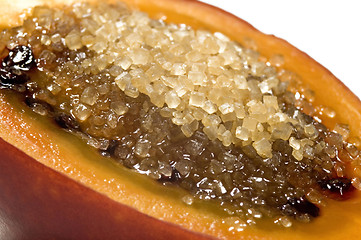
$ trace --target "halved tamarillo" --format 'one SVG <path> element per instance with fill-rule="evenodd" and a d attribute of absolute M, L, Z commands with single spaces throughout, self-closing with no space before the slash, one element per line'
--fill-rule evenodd
<path fill-rule="evenodd" d="M 105 147 L 96 149 L 87 145 L 80 137 L 93 140 L 85 133 L 84 116 L 75 111 L 67 112 L 40 95 L 41 83 L 34 80 L 36 75 L 35 68 L 50 69 L 57 64 L 51 61 L 51 52 L 45 57 L 42 49 L 26 42 L 1 46 L 0 91 L 0 154 L 0 214 L 3 237 L 10 239 L 40 239 L 59 238 L 82 239 L 86 238 L 105 239 L 213 239 L 318 239 L 322 237 L 329 239 L 357 238 L 361 220 L 361 198 L 358 190 L 354 190 L 358 180 L 357 164 L 358 158 L 353 143 L 357 146 L 357 138 L 361 132 L 361 102 L 338 79 L 308 56 L 281 39 L 261 33 L 245 22 L 221 10 L 196 1 L 174 0 L 126 1 L 129 7 L 143 11 L 153 18 L 162 18 L 168 23 L 183 23 L 200 30 L 199 36 L 205 31 L 220 32 L 252 53 L 259 52 L 261 60 L 282 62 L 274 68 L 279 72 L 286 71 L 297 78 L 297 83 L 291 82 L 290 89 L 296 91 L 304 90 L 304 96 L 311 92 L 312 100 L 304 105 L 296 102 L 297 106 L 323 123 L 318 128 L 327 132 L 319 133 L 327 144 L 331 145 L 343 135 L 350 143 L 329 154 L 333 156 L 332 164 L 333 173 L 314 180 L 315 188 L 324 200 L 318 203 L 312 202 L 312 193 L 305 196 L 288 196 L 275 210 L 278 225 L 269 220 L 261 220 L 254 224 L 252 219 L 257 218 L 253 204 L 244 215 L 247 219 L 238 216 L 239 212 L 223 212 L 215 202 L 195 199 L 182 184 L 181 190 L 173 185 L 185 178 L 187 168 L 176 162 L 165 172 L 153 177 L 160 181 L 143 176 L 108 159 L 110 155 L 121 154 L 119 148 L 120 140 L 115 138 Z M 253 148 L 243 146 L 241 155 L 248 159 L 247 166 L 259 166 L 253 162 L 270 160 L 268 151 L 263 151 L 271 141 L 274 150 L 302 161 L 305 155 L 300 156 L 297 151 L 300 144 L 296 134 L 286 140 L 278 139 L 273 135 L 267 140 L 254 140 Z M 15 1 L 3 3 L 0 21 L 3 29 L 22 25 L 24 9 L 44 4 L 57 7 L 74 1 Z M 89 43 L 91 49 L 91 34 L 78 46 L 80 36 L 71 33 L 75 28 L 68 31 L 61 46 L 68 46 L 55 54 L 58 59 L 82 59 L 84 55 L 94 57 L 96 51 L 80 50 Z M 226 123 L 233 110 L 222 105 L 216 110 L 207 108 L 208 112 L 217 111 L 223 113 L 224 133 L 231 130 Z M 287 110 L 307 122 L 308 128 L 303 132 L 312 132 L 310 122 L 318 123 L 294 108 L 283 106 Z M 268 104 L 278 111 L 264 89 L 263 103 L 249 112 L 257 111 Z M 89 88 L 80 100 L 84 106 L 93 105 L 93 96 Z M 224 143 L 209 147 L 221 151 L 229 146 L 224 136 L 214 141 Z M 175 76 L 182 75 L 185 70 L 181 64 L 166 70 Z M 204 103 L 197 102 L 199 92 L 182 103 L 198 107 Z M 166 98 L 165 102 L 170 108 L 178 106 L 183 98 Z M 126 90 L 135 99 L 148 99 L 139 87 L 139 92 Z M 263 78 L 251 75 L 247 80 L 250 89 Z M 46 47 L 57 41 L 54 32 L 51 39 L 37 39 Z M 219 186 L 211 190 L 222 195 L 227 195 L 227 186 Z M 139 104 L 130 101 L 133 107 L 114 109 L 120 112 L 134 110 Z M 144 58 L 128 56 L 134 64 L 142 65 Z M 212 161 L 212 174 L 217 175 L 220 168 L 216 161 Z M 185 136 L 193 125 L 179 124 Z M 188 137 L 194 142 L 205 133 L 192 133 Z M 210 39 L 208 44 L 211 57 L 217 56 L 212 51 L 212 43 Z M 144 149 L 135 147 L 136 154 L 142 157 Z M 37 14 L 43 14 L 50 8 L 37 8 Z M 208 67 L 213 75 L 220 73 L 208 63 Z M 266 125 L 256 125 L 258 131 L 267 131 Z M 150 100 L 150 110 L 159 106 Z M 136 44 L 132 34 L 126 41 Z M 132 129 L 132 124 L 125 120 L 124 125 Z M 127 63 L 123 61 L 120 65 L 125 71 Z M 130 162 L 123 162 L 124 166 L 137 165 Z M 198 76 L 195 72 L 196 65 L 192 70 L 191 76 Z M 194 149 L 189 149 L 185 143 L 184 148 L 191 153 Z M 290 227 L 286 228 L 290 223 L 289 218 L 295 223 Z M 167 112 L 163 108 L 162 117 L 167 116 Z M 282 102 L 286 104 L 288 100 L 284 95 Z M 226 37 L 217 35 L 220 42 Z M 170 90 L 165 96 L 173 96 Z M 115 76 L 118 69 L 112 68 Z M 234 155 L 237 150 L 228 150 Z M 174 142 L 179 140 L 168 136 Z M 233 195 L 240 194 L 234 189 Z M 335 132 L 328 131 L 324 125 Z M 99 57 L 99 66 L 103 63 Z M 237 68 L 236 64 L 228 68 Z M 295 181 L 290 184 L 302 184 Z M 198 190 L 203 188 L 199 183 Z M 212 134 L 206 131 L 208 137 Z"/>

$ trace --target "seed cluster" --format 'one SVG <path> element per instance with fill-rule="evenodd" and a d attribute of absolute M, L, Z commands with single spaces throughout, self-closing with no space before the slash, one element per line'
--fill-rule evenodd
<path fill-rule="evenodd" d="M 216 201 L 228 214 L 240 216 L 248 225 L 263 217 L 278 218 L 277 222 L 284 226 L 291 226 L 290 217 L 305 222 L 319 215 L 317 188 L 343 193 L 350 190 L 351 182 L 342 178 L 344 165 L 339 158 L 340 152 L 349 159 L 358 158 L 358 151 L 354 145 L 344 144 L 342 136 L 349 134 L 347 126 L 337 124 L 337 133 L 328 131 L 324 126 L 299 110 L 295 96 L 286 90 L 287 84 L 279 80 L 283 76 L 267 63 L 259 60 L 259 54 L 230 40 L 222 34 L 193 29 L 185 25 L 167 24 L 159 20 L 152 20 L 143 13 L 129 10 L 122 4 L 93 6 L 81 3 L 62 9 L 52 9 L 45 7 L 36 7 L 21 27 L 5 30 L 0 35 L 0 51 L 9 55 L 2 62 L 0 73 L 0 86 L 12 88 L 27 95 L 26 104 L 39 114 L 51 116 L 59 126 L 71 131 L 99 150 L 102 155 L 111 157 L 123 165 L 167 185 L 176 185 L 188 191 L 189 195 L 182 199 L 187 205 L 198 199 Z M 23 80 L 16 82 L 8 76 L 15 71 L 7 65 L 22 66 L 27 69 L 18 69 Z M 37 60 L 37 70 L 28 72 L 34 56 Z M 21 64 L 11 61 L 18 54 Z"/>

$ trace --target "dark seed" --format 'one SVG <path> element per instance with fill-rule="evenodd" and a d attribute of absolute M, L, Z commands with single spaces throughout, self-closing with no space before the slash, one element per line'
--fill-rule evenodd
<path fill-rule="evenodd" d="M 25 100 L 25 104 L 29 107 L 33 109 L 34 111 L 35 112 L 41 115 L 48 115 L 53 113 L 54 111 L 52 107 L 52 106 L 45 102 L 37 99 L 35 99 L 32 97 L 26 97 Z"/>
<path fill-rule="evenodd" d="M 30 47 L 26 46 L 18 45 L 14 49 L 10 50 L 8 56 L 4 58 L 1 63 L 0 72 L 0 87 L 5 88 L 10 88 L 14 85 L 23 84 L 28 81 L 29 78 L 24 72 L 29 70 L 36 66 L 35 61 L 32 51 Z"/>
<path fill-rule="evenodd" d="M 20 45 L 18 46 L 17 46 L 13 49 L 9 51 L 9 55 L 4 59 L 2 63 L 2 67 L 5 69 L 19 70 L 24 71 L 28 71 L 34 67 L 35 67 L 35 60 L 31 48 L 27 46 Z"/>
<path fill-rule="evenodd" d="M 65 129 L 76 130 L 80 128 L 80 126 L 78 122 L 71 116 L 64 113 L 61 113 L 56 116 L 55 117 L 55 122 L 61 127 Z"/>
<path fill-rule="evenodd" d="M 321 180 L 318 182 L 320 186 L 323 190 L 328 190 L 333 193 L 336 193 L 342 196 L 347 193 L 353 190 L 354 189 L 351 183 L 351 180 L 347 178 L 341 177 L 339 178 L 327 179 Z"/>
<path fill-rule="evenodd" d="M 314 204 L 308 201 L 306 198 L 302 197 L 300 198 L 294 198 L 289 200 L 290 205 L 294 207 L 298 212 L 302 213 L 306 213 L 312 216 L 312 217 L 316 217 L 319 216 L 319 208 Z"/>
<path fill-rule="evenodd" d="M 115 156 L 115 151 L 117 148 L 119 144 L 119 142 L 115 140 L 111 140 L 107 149 L 106 150 L 102 150 L 100 151 L 103 156 L 111 156 L 115 157 L 114 154 Z"/>
<path fill-rule="evenodd" d="M 29 79 L 28 76 L 19 71 L 17 71 L 2 69 L 0 67 L 0 87 L 7 88 L 9 88 L 13 86 L 14 85 L 24 84 Z"/>
<path fill-rule="evenodd" d="M 313 217 L 315 217 L 319 216 L 320 209 L 314 204 L 308 201 L 305 197 L 300 197 L 302 198 L 292 198 L 287 201 L 287 203 L 281 206 L 281 210 L 285 215 L 292 216 L 296 216 L 299 214 L 308 214 Z"/>

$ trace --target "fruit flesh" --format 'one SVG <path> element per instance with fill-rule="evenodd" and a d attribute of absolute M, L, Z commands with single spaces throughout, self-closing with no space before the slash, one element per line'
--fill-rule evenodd
<path fill-rule="evenodd" d="M 45 160 L 42 155 L 42 154 L 37 155 L 39 156 L 34 156 L 37 157 L 39 159 L 43 159 L 44 162 L 48 161 L 50 160 Z M 7 137 L 10 141 L 14 142 L 17 140 L 11 138 L 10 136 L 4 136 L 5 138 Z M 7 107 L 6 105 L 6 104 L 3 100 L 2 104 L 3 104 L 2 106 L 6 106 L 6 109 L 7 108 L 9 108 L 8 104 Z M 3 115 L 2 118 L 2 119 L 5 123 L 6 119 L 6 116 Z M 3 127 L 2 131 L 3 130 L 10 132 L 9 129 Z M 358 104 L 352 104 L 352 100 L 351 103 L 351 105 L 356 105 L 352 107 L 357 108 L 357 105 Z M 204 228 L 207 228 L 207 223 L 205 223 Z M 256 233 L 262 235 L 262 233 L 262 231 Z M 351 124 L 351 127 L 354 128 L 355 128 L 355 126 Z M 26 138 L 31 138 L 31 136 L 26 136 Z M 47 163 L 51 166 L 51 161 Z M 31 152 L 31 149 L 28 149 L 28 152 Z M 331 212 L 333 208 L 331 206 L 330 210 Z M 204 229 L 204 231 L 207 231 L 207 229 Z M 267 235 L 267 230 L 266 233 L 263 233 Z M 193 4 L 195 3 L 191 3 L 189 4 Z M 33 154 L 33 156 L 35 155 L 37 154 Z M 327 211 L 325 214 L 327 215 Z M 198 230 L 200 229 L 196 229 L 194 230 Z M 10 124 L 8 127 L 11 126 Z M 17 130 L 21 131 L 20 129 Z M 277 236 L 277 233 L 273 233 L 276 234 Z M 17 115 L 15 114 L 14 114 L 15 116 Z M 38 139 L 40 138 L 38 137 L 37 137 Z M 61 170 L 64 171 L 64 170 L 65 169 Z M 299 235 L 302 236 L 302 234 Z M 341 91 L 342 93 L 342 88 Z M 321 219 L 320 221 L 322 222 Z M 185 225 L 187 224 L 186 222 Z M 337 112 L 339 112 L 338 110 Z M 12 120 L 14 120 L 13 118 Z M 15 131 L 14 129 L 13 131 Z M 315 224 L 317 224 L 316 222 Z M 221 236 L 220 234 L 219 236 Z M 336 234 L 335 236 L 337 236 Z M 318 95 L 318 92 L 317 93 Z M 356 126 L 357 127 L 357 124 Z M 64 152 L 64 149 L 63 150 Z M 346 205 L 347 207 L 347 204 Z M 349 217 L 350 219 L 350 216 Z M 307 227 L 306 228 L 307 230 Z M 251 231 L 252 233 L 252 230 Z M 297 233 L 297 230 L 296 231 Z"/>
<path fill-rule="evenodd" d="M 319 214 L 311 208 L 299 208 L 306 200 L 287 203 L 288 199 L 297 199 L 306 194 L 309 187 L 317 187 L 317 182 L 325 177 L 326 172 L 332 178 L 332 161 L 321 146 L 325 144 L 321 138 L 317 138 L 315 127 L 322 127 L 295 111 L 290 99 L 284 83 L 279 83 L 275 70 L 256 60 L 258 55 L 218 36 L 205 31 L 199 31 L 151 20 L 139 12 L 130 12 L 122 5 L 109 6 L 104 4 L 96 8 L 83 4 L 65 8 L 62 17 L 52 18 L 59 15 L 59 10 L 37 7 L 21 27 L 2 32 L 2 41 L 8 46 L 22 44 L 10 49 L 8 56 L 2 61 L 2 71 L 8 72 L 13 79 L 29 77 L 26 83 L 25 102 L 37 113 L 51 117 L 62 127 L 68 129 L 92 146 L 128 167 L 165 183 L 170 182 L 188 190 L 190 196 L 184 196 L 189 204 L 196 198 L 215 201 L 229 212 L 234 211 L 244 221 L 255 222 L 264 215 L 272 219 L 283 214 L 307 221 Z M 254 142 L 264 137 L 263 142 L 274 141 L 274 155 L 272 159 L 264 160 L 257 156 L 249 142 L 240 142 L 233 137 L 235 126 L 248 132 L 251 117 L 259 122 L 260 130 L 252 129 L 250 135 Z M 312 146 L 317 143 L 319 151 L 315 152 L 311 149 L 305 159 L 294 160 L 291 155 L 292 148 L 285 141 L 294 132 L 289 140 L 294 146 L 305 141 Z M 210 129 L 228 129 L 228 135 L 211 142 L 202 130 L 202 123 Z M 207 97 L 213 108 L 206 107 L 206 112 L 199 107 L 188 105 L 197 93 Z M 165 97 L 167 108 L 163 108 L 162 95 L 158 92 L 176 85 L 173 89 L 183 88 L 181 97 Z M 141 63 L 134 63 L 134 53 L 141 51 L 133 41 L 142 36 L 145 41 L 140 56 L 149 56 Z M 209 55 L 210 50 L 222 58 L 230 55 L 228 63 L 217 67 L 213 64 L 207 68 L 205 63 L 217 57 Z M 83 48 L 80 39 L 94 39 L 89 34 L 102 30 L 111 40 L 107 45 L 102 37 L 95 36 L 95 44 L 91 41 Z M 201 52 L 203 60 L 191 57 L 183 58 L 171 51 L 175 46 L 182 47 L 187 54 Z M 233 101 L 244 108 L 243 114 L 238 110 L 239 120 L 235 115 L 224 115 L 225 105 L 233 106 Z M 290 119 L 297 127 L 293 130 L 290 124 L 277 121 L 274 111 L 281 111 L 284 116 L 298 116 Z M 178 67 L 182 61 L 184 70 L 170 70 L 163 62 L 171 65 L 174 58 Z M 113 23 L 118 20 L 116 13 L 121 15 L 121 22 L 127 27 L 114 30 Z M 207 76 L 203 84 L 189 77 L 195 73 Z M 197 44 L 205 36 L 213 47 L 202 48 Z M 186 114 L 187 118 L 177 117 L 170 121 L 171 108 L 176 108 L 177 114 Z M 270 87 L 275 96 L 264 95 L 263 100 L 258 84 L 262 84 L 263 94 Z M 196 123 L 195 129 L 183 128 L 182 121 Z M 312 131 L 309 135 L 304 134 L 302 128 L 307 122 Z M 98 26 L 95 22 L 103 15 L 102 28 L 94 30 Z M 220 115 L 223 123 L 218 127 L 219 122 L 211 120 Z M 38 67 L 34 66 L 32 52 L 37 59 Z M 85 9 L 93 14 L 81 17 Z M 21 84 L 15 81 L 14 86 L 21 90 Z M 23 75 L 16 75 L 18 69 L 23 69 Z M 58 41 L 65 36 L 65 46 Z M 233 77 L 244 84 L 234 84 Z M 235 145 L 225 146 L 231 139 Z M 7 36 L 24 36 L 25 38 L 11 38 Z M 144 92 L 145 83 L 151 91 Z M 270 129 L 276 125 L 276 134 Z M 297 149 L 303 159 L 303 150 Z M 172 36 L 165 38 L 163 31 Z M 169 115 L 162 115 L 162 110 L 167 111 Z M 289 135 L 281 130 L 285 126 Z M 252 86 L 253 91 L 248 91 L 247 86 Z M 219 94 L 229 97 L 219 99 Z M 219 113 L 213 103 L 218 103 Z M 220 77 L 218 69 L 224 69 Z M 317 164 L 318 159 L 322 159 L 322 164 Z M 27 40 L 31 49 L 25 46 Z M 270 97 L 276 103 L 271 105 Z M 231 99 L 229 93 L 235 91 Z M 210 96 L 204 92 L 214 92 Z M 173 98 L 178 98 L 178 103 L 174 102 Z M 121 49 L 128 45 L 127 51 Z M 232 62 L 232 56 L 238 60 Z M 35 39 L 42 39 L 41 44 Z M 164 79 L 171 79 L 164 84 Z M 155 85 L 148 85 L 151 80 Z M 222 92 L 215 92 L 220 87 Z M 5 82 L 9 80 L 2 75 Z M 248 103 L 255 107 L 247 107 Z M 246 189 L 243 193 L 238 189 Z M 132 22 L 138 23 L 133 27 Z"/>
<path fill-rule="evenodd" d="M 0 174 L 13 184 L 10 185 L 1 180 L 0 185 L 3 194 L 0 200 L 1 235 L 3 239 L 50 239 L 57 238 L 76 239 L 140 239 L 146 235 L 148 239 L 182 239 L 187 238 L 210 239 L 199 234 L 187 232 L 174 225 L 156 220 L 124 205 L 118 204 L 93 191 L 39 163 L 29 164 L 32 159 L 12 146 L 0 139 L 0 150 L 2 154 L 0 164 L 1 168 Z M 21 188 L 27 182 L 32 182 L 32 185 L 25 188 Z M 130 228 L 136 228 L 136 231 L 129 231 Z M 21 210 L 15 212 L 14 207 Z M 22 176 L 17 176 L 20 171 Z"/>

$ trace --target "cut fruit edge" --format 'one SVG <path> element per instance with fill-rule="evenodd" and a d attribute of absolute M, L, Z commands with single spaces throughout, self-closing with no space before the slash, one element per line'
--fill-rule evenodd
<path fill-rule="evenodd" d="M 149 215 L 162 219 L 171 219 L 175 223 L 199 232 L 211 232 L 211 225 L 222 225 L 220 219 L 216 216 L 211 216 L 191 208 L 184 212 L 184 204 L 176 200 L 148 192 L 142 187 L 126 178 L 128 173 L 121 176 L 114 170 L 109 170 L 110 166 L 103 166 L 90 161 L 82 161 L 84 153 L 70 142 L 65 141 L 64 137 L 58 137 L 59 132 L 51 130 L 49 126 L 43 126 L 39 123 L 33 122 L 34 116 L 20 111 L 9 104 L 2 93 L 0 96 L 0 137 L 12 145 L 20 149 L 33 158 L 45 165 L 116 201 L 133 207 Z M 169 0 L 135 1 L 125 0 L 130 6 L 149 13 L 151 17 L 167 16 L 166 22 L 185 23 L 197 27 L 207 28 L 212 31 L 219 31 L 242 44 L 247 39 L 254 39 L 258 51 L 264 56 L 268 58 L 275 54 L 281 54 L 285 56 L 284 68 L 300 75 L 305 82 L 316 94 L 320 104 L 331 107 L 338 113 L 346 112 L 349 114 L 337 114 L 337 122 L 349 124 L 353 136 L 361 136 L 361 101 L 329 71 L 313 60 L 306 54 L 298 50 L 287 42 L 272 35 L 265 35 L 254 28 L 249 24 L 230 14 L 219 9 L 196 1 L 186 0 Z M 11 15 L 1 15 L 0 22 L 3 27 L 18 25 L 26 14 L 20 15 L 26 9 L 35 5 L 48 4 L 48 1 L 43 0 L 25 1 L 7 1 L 3 5 L 3 11 Z M 212 234 L 222 238 L 228 235 L 227 229 L 223 228 L 220 234 L 215 232 Z M 75 1 L 71 0 L 61 1 L 57 0 L 50 3 L 56 5 L 67 4 Z M 190 222 L 183 219 L 182 215 L 199 216 Z M 360 226 L 360 222 L 355 212 L 350 218 Z M 359 197 L 353 200 L 357 205 L 361 201 Z M 147 181 L 140 177 L 140 181 Z M 139 191 L 144 192 L 139 196 Z M 167 203 L 163 202 L 167 198 Z"/>

